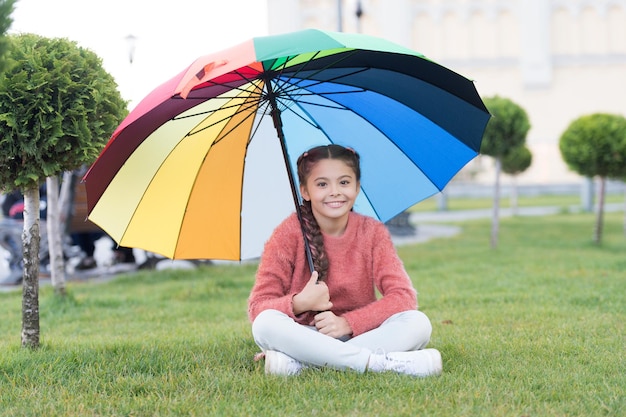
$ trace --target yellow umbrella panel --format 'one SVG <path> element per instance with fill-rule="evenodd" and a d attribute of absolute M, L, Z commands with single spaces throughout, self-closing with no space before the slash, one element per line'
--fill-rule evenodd
<path fill-rule="evenodd" d="M 248 91 L 233 98 L 225 96 L 223 100 L 209 101 L 164 124 L 145 140 L 126 161 L 92 211 L 90 218 L 98 224 L 108 225 L 106 232 L 121 246 L 139 247 L 172 258 L 201 258 L 208 248 L 219 259 L 240 259 L 241 195 L 246 150 L 254 120 L 254 111 L 241 111 L 257 87 L 250 84 Z M 181 131 L 190 132 L 184 137 L 179 136 Z M 228 140 L 219 140 L 227 133 Z"/>

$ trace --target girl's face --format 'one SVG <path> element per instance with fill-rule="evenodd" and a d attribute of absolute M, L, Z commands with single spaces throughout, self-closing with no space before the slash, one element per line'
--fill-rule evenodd
<path fill-rule="evenodd" d="M 327 232 L 341 221 L 346 222 L 360 189 L 360 185 L 356 178 L 354 171 L 351 167 L 341 160 L 335 159 L 322 159 L 314 165 L 307 179 L 306 184 L 301 184 L 300 188 L 303 199 L 311 201 L 313 213 L 322 231 Z"/>

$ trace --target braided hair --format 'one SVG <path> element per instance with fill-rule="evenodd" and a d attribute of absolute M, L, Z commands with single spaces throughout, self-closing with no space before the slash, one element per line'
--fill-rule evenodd
<path fill-rule="evenodd" d="M 334 144 L 315 147 L 302 154 L 297 161 L 297 171 L 300 184 L 306 184 L 308 178 L 315 164 L 324 159 L 334 159 L 341 160 L 354 170 L 356 180 L 360 181 L 361 174 L 360 169 L 360 157 L 353 149 Z M 305 237 L 308 241 L 310 246 L 314 269 L 318 272 L 318 280 L 325 280 L 327 275 L 329 264 L 327 255 L 325 251 L 323 237 L 321 230 L 315 218 L 312 209 L 311 201 L 303 201 L 300 207 L 302 218 Z"/>

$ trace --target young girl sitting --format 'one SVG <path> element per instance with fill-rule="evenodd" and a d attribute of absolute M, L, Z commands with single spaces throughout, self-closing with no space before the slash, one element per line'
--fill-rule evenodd
<path fill-rule="evenodd" d="M 440 374 L 442 370 L 441 354 L 435 349 L 424 349 L 430 339 L 432 327 L 428 317 L 417 309 L 416 292 L 397 254 L 386 226 L 378 220 L 355 213 L 352 209 L 360 189 L 360 157 L 354 150 L 337 145 L 314 147 L 301 155 L 297 162 L 300 190 L 303 201 L 301 207 L 303 224 L 311 250 L 315 272 L 311 273 L 306 255 L 302 229 L 295 212 L 277 227 L 265 245 L 249 300 L 248 310 L 254 340 L 264 353 L 266 374 L 294 375 L 307 367 L 328 367 L 340 370 L 350 369 L 359 372 L 378 372 L 389 371 L 421 377 Z"/>

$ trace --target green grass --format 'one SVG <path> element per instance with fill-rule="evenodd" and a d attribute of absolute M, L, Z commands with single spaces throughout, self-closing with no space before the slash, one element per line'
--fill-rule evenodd
<path fill-rule="evenodd" d="M 581 197 L 577 195 L 562 194 L 564 195 L 551 194 L 547 195 L 519 196 L 517 204 L 520 207 L 554 206 L 562 207 L 564 212 L 567 212 L 570 207 L 577 207 L 581 205 Z M 447 199 L 448 206 L 448 210 L 461 210 L 484 209 L 493 207 L 493 197 L 451 197 Z M 437 211 L 439 202 L 440 195 L 438 194 L 413 206 L 409 211 L 416 212 Z M 606 195 L 606 203 L 624 203 L 624 195 L 620 193 L 612 193 Z M 503 197 L 500 202 L 501 207 L 511 207 L 511 200 L 507 197 Z"/>
<path fill-rule="evenodd" d="M 209 267 L 192 271 L 143 272 L 103 283 L 70 283 L 67 299 L 57 299 L 48 286 L 40 289 L 42 347 L 35 351 L 20 348 L 21 292 L 0 293 L 0 416 L 513 416 L 626 416 L 626 358 L 624 347 L 626 312 L 626 239 L 623 233 L 623 213 L 607 213 L 603 246 L 591 244 L 594 214 L 563 214 L 540 218 L 521 217 L 501 220 L 500 241 L 496 251 L 489 248 L 490 221 L 463 222 L 461 235 L 398 249 L 418 290 L 421 309 L 432 319 L 434 330 L 431 346 L 442 351 L 445 371 L 441 377 L 418 379 L 392 374 L 362 374 L 312 369 L 292 378 L 264 376 L 262 365 L 251 360 L 257 349 L 252 340 L 246 314 L 246 301 L 254 276 L 255 265 Z"/>

